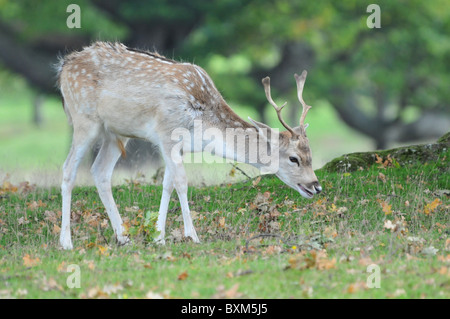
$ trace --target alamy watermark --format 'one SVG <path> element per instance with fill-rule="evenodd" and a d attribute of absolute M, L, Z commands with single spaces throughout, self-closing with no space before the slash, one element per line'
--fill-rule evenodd
<path fill-rule="evenodd" d="M 81 286 L 81 273 L 80 266 L 76 264 L 72 264 L 67 266 L 67 270 L 66 271 L 71 274 L 67 277 L 66 282 L 67 287 L 71 289 L 76 288 L 80 288 Z"/>
<path fill-rule="evenodd" d="M 255 128 L 225 128 L 225 130 L 215 127 L 210 127 L 204 128 L 202 120 L 195 120 L 193 124 L 193 129 L 181 128 L 177 128 L 171 132 L 171 140 L 175 143 L 171 150 L 171 159 L 176 163 L 228 163 L 237 161 L 247 163 L 260 168 L 263 173 L 276 173 L 279 168 L 279 133 L 278 129 L 271 129 L 269 134 L 268 129 L 263 128 L 258 130 Z M 208 152 L 216 157 L 204 157 L 201 152 Z M 193 156 L 182 156 L 188 153 L 193 153 Z"/>
<path fill-rule="evenodd" d="M 367 273 L 372 273 L 367 277 L 366 284 L 368 288 L 380 288 L 381 286 L 381 273 L 380 268 L 378 265 L 374 264 L 370 264 L 367 268 Z"/>
<path fill-rule="evenodd" d="M 77 28 L 81 28 L 81 10 L 79 5 L 75 4 L 69 4 L 66 9 L 67 14 L 68 13 L 72 13 L 67 17 L 66 22 L 66 24 L 69 29 Z"/>
<path fill-rule="evenodd" d="M 367 13 L 371 13 L 368 17 L 366 21 L 366 23 L 367 27 L 371 29 L 376 28 L 381 28 L 381 9 L 379 5 L 375 4 L 370 4 L 369 6 L 368 4 L 366 11 Z"/>

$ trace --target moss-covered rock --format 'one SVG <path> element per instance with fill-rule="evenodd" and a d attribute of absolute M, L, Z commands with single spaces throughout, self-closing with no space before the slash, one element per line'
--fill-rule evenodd
<path fill-rule="evenodd" d="M 322 167 L 323 170 L 330 172 L 348 172 L 357 170 L 360 167 L 366 168 L 375 164 L 380 164 L 396 166 L 404 166 L 412 164 L 436 161 L 443 153 L 448 152 L 450 145 L 450 131 L 444 135 L 435 142 L 437 143 L 414 145 L 386 150 L 382 150 L 370 152 L 361 152 L 346 154 L 340 157 L 334 159 Z"/>

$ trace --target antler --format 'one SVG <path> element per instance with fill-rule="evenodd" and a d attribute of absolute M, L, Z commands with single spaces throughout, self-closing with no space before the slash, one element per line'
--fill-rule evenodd
<path fill-rule="evenodd" d="M 288 124 L 284 122 L 281 115 L 281 111 L 283 108 L 287 103 L 286 101 L 282 106 L 278 107 L 271 97 L 270 88 L 270 79 L 268 76 L 261 80 L 264 86 L 266 97 L 270 104 L 273 106 L 277 113 L 278 118 L 281 123 L 292 135 L 292 136 L 296 136 L 297 135 L 293 130 Z"/>
<path fill-rule="evenodd" d="M 305 82 L 307 74 L 307 70 L 304 70 L 301 75 L 302 76 L 298 76 L 297 74 L 294 75 L 296 80 L 297 86 L 298 99 L 302 105 L 303 109 L 302 114 L 300 118 L 300 126 L 304 126 L 304 121 L 307 113 L 311 107 L 304 102 L 302 95 Z"/>

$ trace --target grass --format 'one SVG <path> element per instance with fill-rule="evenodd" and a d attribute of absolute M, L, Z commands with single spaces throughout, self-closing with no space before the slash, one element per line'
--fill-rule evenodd
<path fill-rule="evenodd" d="M 113 192 L 125 223 L 130 231 L 133 245 L 118 248 L 103 207 L 94 187 L 76 187 L 72 201 L 72 232 L 75 247 L 73 251 L 62 251 L 58 244 L 60 220 L 61 195 L 58 189 L 34 187 L 26 183 L 13 185 L 5 181 L 0 190 L 0 297 L 35 298 L 356 298 L 450 298 L 449 182 L 449 150 L 438 161 L 424 165 L 414 164 L 404 167 L 374 166 L 351 173 L 329 173 L 318 170 L 317 174 L 325 191 L 311 200 L 304 199 L 274 177 L 220 186 L 189 189 L 190 204 L 196 228 L 202 243 L 195 244 L 182 238 L 183 226 L 178 202 L 175 196 L 171 202 L 166 231 L 166 247 L 152 244 L 151 227 L 144 226 L 146 211 L 158 211 L 161 187 L 131 182 L 114 188 Z M 380 288 L 370 288 L 372 281 L 367 267 L 373 264 L 379 267 Z M 80 288 L 70 288 L 75 272 L 67 272 L 69 264 L 79 268 Z"/>

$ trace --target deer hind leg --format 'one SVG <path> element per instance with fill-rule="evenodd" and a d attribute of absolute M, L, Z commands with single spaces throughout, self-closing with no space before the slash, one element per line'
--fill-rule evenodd
<path fill-rule="evenodd" d="M 62 223 L 60 237 L 60 244 L 65 249 L 72 249 L 73 247 L 71 237 L 70 223 L 71 207 L 71 197 L 79 165 L 87 150 L 90 149 L 98 136 L 99 128 L 99 124 L 87 120 L 80 126 L 74 126 L 73 138 L 71 148 L 63 167 L 63 180 L 61 185 L 62 199 Z"/>
<path fill-rule="evenodd" d="M 130 241 L 128 237 L 124 235 L 124 230 L 123 223 L 118 211 L 116 204 L 112 195 L 111 184 L 111 179 L 115 165 L 121 154 L 124 146 L 129 140 L 125 138 L 120 138 L 110 133 L 106 133 L 106 136 L 98 154 L 91 168 L 91 172 L 101 200 L 106 209 L 110 221 L 119 244 L 123 245 L 129 243 Z"/>

